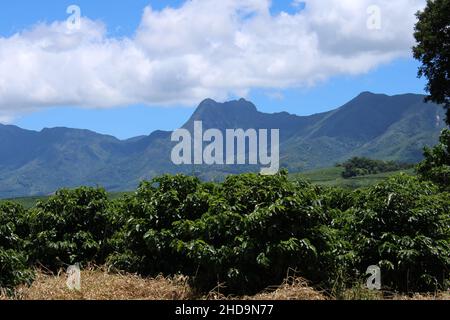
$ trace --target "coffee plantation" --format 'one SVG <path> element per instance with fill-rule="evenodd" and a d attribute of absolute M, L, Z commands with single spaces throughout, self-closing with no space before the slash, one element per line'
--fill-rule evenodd
<path fill-rule="evenodd" d="M 204 183 L 194 177 L 180 175 L 172 176 L 166 175 L 141 184 L 134 194 L 110 201 L 105 190 L 94 188 L 81 188 L 74 190 L 62 190 L 28 211 L 14 203 L 3 203 L 0 207 L 0 287 L 10 290 L 23 283 L 28 284 L 33 280 L 33 267 L 43 267 L 55 271 L 73 263 L 107 265 L 110 269 L 137 273 L 147 276 L 183 274 L 189 276 L 194 287 L 201 291 L 208 291 L 221 284 L 225 292 L 233 294 L 248 294 L 282 282 L 289 270 L 293 270 L 313 283 L 331 292 L 363 282 L 368 265 L 381 266 L 384 289 L 403 291 L 432 291 L 448 288 L 450 261 L 450 194 L 429 182 L 405 175 L 399 175 L 370 188 L 351 191 L 336 188 L 315 186 L 305 181 L 290 181 L 286 171 L 274 176 L 247 174 L 229 177 L 222 183 Z"/>

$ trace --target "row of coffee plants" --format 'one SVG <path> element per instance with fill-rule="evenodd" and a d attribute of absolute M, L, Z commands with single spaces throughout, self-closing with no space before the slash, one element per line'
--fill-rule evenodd
<path fill-rule="evenodd" d="M 222 184 L 203 183 L 193 176 L 163 176 L 148 182 L 143 182 L 135 193 L 111 202 L 103 189 L 84 188 L 61 191 L 28 211 L 11 202 L 0 205 L 0 287 L 13 288 L 19 284 L 32 281 L 32 267 L 44 267 L 55 271 L 73 263 L 107 265 L 112 269 L 138 273 L 145 276 L 184 274 L 190 276 L 193 285 L 201 291 L 209 290 L 221 284 L 226 292 L 236 294 L 251 293 L 282 282 L 288 270 L 293 270 L 313 283 L 329 290 L 351 286 L 363 279 L 368 266 L 377 265 L 381 268 L 383 286 L 392 290 L 407 291 L 427 291 L 447 288 L 450 268 L 450 195 L 431 183 L 405 175 L 399 175 L 368 189 L 349 191 L 333 188 L 318 187 L 303 181 L 289 181 L 286 171 L 274 176 L 247 174 L 228 177 Z"/>

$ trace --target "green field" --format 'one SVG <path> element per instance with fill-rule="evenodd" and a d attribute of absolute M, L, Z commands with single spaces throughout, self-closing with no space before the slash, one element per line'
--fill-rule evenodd
<path fill-rule="evenodd" d="M 21 205 L 25 208 L 28 209 L 34 207 L 37 202 L 40 201 L 45 200 L 49 197 L 45 196 L 46 197 L 42 196 L 43 197 L 27 197 L 11 199 L 3 200 L 1 201 L 9 201 L 17 203 Z"/>
<path fill-rule="evenodd" d="M 292 180 L 301 179 L 305 179 L 315 184 L 319 185 L 336 186 L 353 189 L 371 186 L 386 179 L 391 176 L 403 172 L 414 176 L 414 169 L 404 170 L 379 174 L 356 177 L 347 179 L 342 178 L 343 167 L 330 167 L 332 168 L 327 168 L 295 174 L 291 174 L 290 176 Z M 49 196 L 42 196 L 40 197 L 26 197 L 4 200 L 1 201 L 10 201 L 21 204 L 26 209 L 32 208 L 39 201 L 47 200 Z M 110 199 L 116 199 L 131 192 L 116 192 L 108 194 Z"/>
<path fill-rule="evenodd" d="M 414 169 L 403 170 L 372 175 L 362 176 L 345 179 L 341 176 L 344 170 L 342 167 L 333 167 L 331 168 L 327 168 L 295 174 L 291 174 L 291 179 L 295 180 L 298 179 L 305 179 L 312 182 L 314 184 L 332 186 L 336 186 L 353 189 L 364 187 L 368 187 L 380 182 L 388 178 L 393 175 L 401 173 L 406 173 L 410 175 L 415 175 Z"/>
<path fill-rule="evenodd" d="M 11 199 L 1 200 L 0 201 L 10 201 L 22 205 L 25 209 L 29 209 L 33 207 L 37 204 L 38 201 L 43 201 L 47 200 L 50 196 L 37 196 L 35 197 L 24 197 Z M 112 193 L 109 193 L 109 199 L 112 200 L 122 197 L 123 195 L 133 193 L 131 192 L 116 192 Z"/>

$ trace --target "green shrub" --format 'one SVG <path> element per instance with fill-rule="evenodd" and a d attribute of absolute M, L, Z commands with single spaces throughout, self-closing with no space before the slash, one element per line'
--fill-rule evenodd
<path fill-rule="evenodd" d="M 220 283 L 224 283 L 230 292 L 248 293 L 282 281 L 289 268 L 293 268 L 314 280 L 321 281 L 328 278 L 330 256 L 323 253 L 332 249 L 330 240 L 332 234 L 327 227 L 328 218 L 322 206 L 318 189 L 305 182 L 293 183 L 289 181 L 285 171 L 273 177 L 250 174 L 228 177 L 223 184 L 203 184 L 194 178 L 183 176 L 167 176 L 142 184 L 135 195 L 126 197 L 115 205 L 115 215 L 124 222 L 123 228 L 111 239 L 112 249 L 117 252 L 109 257 L 109 263 L 116 268 L 147 274 L 163 273 L 167 274 L 182 273 L 191 276 L 197 288 L 208 291 Z"/>
<path fill-rule="evenodd" d="M 282 281 L 289 269 L 295 269 L 304 277 L 331 290 L 342 290 L 361 280 L 368 266 L 379 265 L 383 268 L 383 280 L 385 285 L 398 290 L 422 290 L 443 287 L 449 266 L 449 194 L 439 192 L 435 186 L 412 177 L 401 175 L 367 190 L 347 191 L 336 188 L 315 187 L 305 182 L 290 182 L 285 171 L 275 176 L 248 174 L 228 177 L 223 184 L 203 184 L 195 178 L 180 176 L 167 176 L 142 184 L 135 195 L 126 197 L 116 203 L 113 216 L 121 227 L 111 240 L 111 248 L 115 253 L 109 257 L 109 263 L 117 268 L 149 275 L 182 273 L 191 277 L 195 286 L 201 290 L 209 290 L 222 283 L 228 293 L 251 293 Z"/>
<path fill-rule="evenodd" d="M 39 202 L 35 208 L 30 210 L 27 216 L 30 229 L 30 240 L 28 248 L 33 263 L 39 263 L 50 269 L 55 269 L 68 264 L 79 263 L 83 264 L 90 263 L 104 263 L 107 239 L 113 231 L 108 219 L 108 200 L 106 192 L 102 189 L 97 189 L 84 187 L 73 190 L 61 190 L 44 202 Z"/>
<path fill-rule="evenodd" d="M 202 183 L 195 177 L 166 175 L 141 184 L 134 194 L 110 202 L 104 189 L 83 188 L 59 191 L 53 196 L 26 212 L 21 206 L 6 203 L 0 206 L 0 287 L 11 288 L 31 280 L 32 274 L 28 268 L 37 264 L 54 270 L 71 264 L 106 263 L 112 268 L 151 276 L 183 274 L 191 277 L 194 286 L 201 291 L 208 291 L 220 284 L 224 287 L 223 292 L 233 294 L 251 294 L 272 285 L 281 284 L 289 270 L 296 270 L 298 274 L 336 295 L 364 280 L 367 267 L 378 264 L 382 269 L 382 282 L 386 288 L 403 291 L 415 291 L 445 289 L 450 267 L 450 194 L 441 192 L 433 183 L 404 175 L 396 176 L 371 188 L 351 191 L 330 187 L 319 187 L 303 181 L 291 182 L 286 171 L 273 176 L 246 174 L 228 177 L 222 184 Z"/>
<path fill-rule="evenodd" d="M 214 189 L 214 185 L 206 184 L 201 184 L 197 178 L 180 175 L 174 176 L 165 175 L 148 182 L 142 182 L 135 195 L 125 197 L 114 204 L 113 215 L 118 231 L 112 238 L 110 242 L 111 249 L 115 252 L 108 258 L 108 262 L 111 266 L 119 269 L 151 275 L 155 275 L 162 272 L 168 274 L 176 273 L 182 269 L 183 257 L 172 250 L 170 245 L 173 239 L 172 224 L 177 221 L 195 219 L 201 216 L 207 209 L 210 191 Z"/>
<path fill-rule="evenodd" d="M 29 283 L 33 277 L 33 273 L 28 267 L 27 261 L 28 257 L 24 249 L 25 245 L 24 236 L 27 231 L 24 216 L 25 212 L 23 208 L 19 205 L 11 203 L 0 203 L 0 289 L 11 290 L 20 284 Z"/>
<path fill-rule="evenodd" d="M 382 281 L 385 286 L 402 291 L 417 291 L 445 289 L 445 283 L 448 278 L 450 269 L 450 193 L 439 193 L 438 189 L 433 184 L 426 182 L 421 182 L 416 178 L 403 175 L 398 175 L 361 193 L 357 201 L 352 220 L 349 224 L 347 233 L 352 239 L 357 256 L 357 267 L 362 274 L 370 265 L 379 265 L 382 269 Z"/>

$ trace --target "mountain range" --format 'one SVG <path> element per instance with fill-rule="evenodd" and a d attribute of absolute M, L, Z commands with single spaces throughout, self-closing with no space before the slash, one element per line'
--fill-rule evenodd
<path fill-rule="evenodd" d="M 220 130 L 231 129 L 280 129 L 280 158 L 281 166 L 295 172 L 330 166 L 354 156 L 363 156 L 384 160 L 395 160 L 413 163 L 421 161 L 423 146 L 436 144 L 441 130 L 445 127 L 443 107 L 424 101 L 425 96 L 413 94 L 391 96 L 364 92 L 338 109 L 309 116 L 298 116 L 284 112 L 271 114 L 259 112 L 254 104 L 244 99 L 221 103 L 208 99 L 203 101 L 183 127 L 192 131 L 194 121 L 202 120 L 204 129 L 215 128 Z M 149 135 L 123 140 L 86 130 L 63 128 L 44 129 L 40 132 L 27 130 L 11 125 L 0 125 L 0 198 L 50 194 L 63 187 L 74 187 L 82 185 L 105 187 L 109 191 L 133 190 L 142 180 L 166 173 L 178 173 L 195 174 L 206 180 L 222 179 L 225 175 L 247 171 L 259 171 L 259 166 L 221 166 L 191 165 L 177 166 L 172 164 L 170 155 L 175 143 L 171 141 L 171 132 L 155 131 Z"/>

